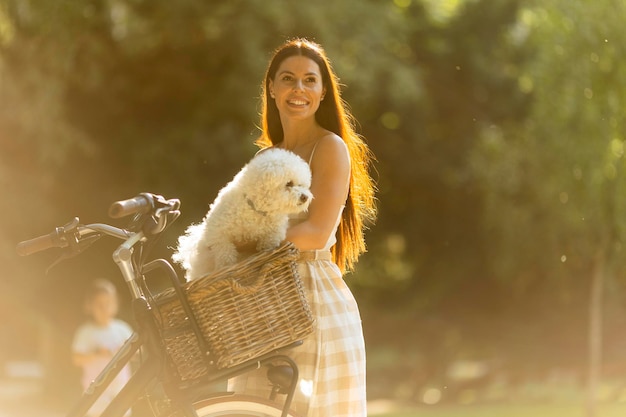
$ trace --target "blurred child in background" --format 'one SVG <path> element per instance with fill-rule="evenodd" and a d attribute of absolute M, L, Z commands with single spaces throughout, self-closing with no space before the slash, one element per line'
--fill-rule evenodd
<path fill-rule="evenodd" d="M 85 310 L 90 319 L 79 327 L 75 333 L 72 345 L 72 356 L 74 364 L 82 369 L 82 381 L 83 389 L 86 389 L 110 361 L 113 356 L 132 334 L 132 329 L 127 323 L 117 318 L 118 308 L 118 300 L 116 288 L 110 281 L 103 279 L 96 279 L 85 296 Z M 92 417 L 98 417 L 115 396 L 130 378 L 130 367 L 125 367 L 102 395 L 91 408 L 88 415 Z"/>

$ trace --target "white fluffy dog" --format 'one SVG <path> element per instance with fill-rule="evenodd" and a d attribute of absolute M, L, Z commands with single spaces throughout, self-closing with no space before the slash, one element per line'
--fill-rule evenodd
<path fill-rule="evenodd" d="M 307 210 L 313 196 L 310 191 L 311 179 L 310 167 L 302 158 L 287 150 L 272 148 L 259 153 L 223 188 L 219 192 L 202 222 L 198 224 L 192 224 L 178 240 L 178 246 L 172 258 L 186 270 L 186 280 L 193 280 L 204 276 L 216 269 L 236 263 L 241 258 L 236 245 L 255 245 L 257 251 L 277 248 L 285 239 L 289 215 Z"/>

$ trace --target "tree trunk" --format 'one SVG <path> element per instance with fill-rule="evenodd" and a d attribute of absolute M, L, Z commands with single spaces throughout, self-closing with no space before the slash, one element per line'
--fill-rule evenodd
<path fill-rule="evenodd" d="M 605 268 L 606 258 L 603 250 L 598 250 L 594 259 L 591 281 L 589 312 L 589 364 L 588 373 L 586 417 L 595 417 L 596 411 L 597 393 L 601 375 L 602 351 L 603 296 Z"/>

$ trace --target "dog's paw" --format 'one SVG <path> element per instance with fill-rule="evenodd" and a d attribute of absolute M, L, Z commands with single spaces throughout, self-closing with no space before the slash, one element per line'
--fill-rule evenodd
<path fill-rule="evenodd" d="M 256 247 L 257 251 L 261 251 L 272 250 L 278 248 L 283 241 L 285 237 L 284 235 L 282 236 L 275 236 L 268 238 L 259 240 Z"/>
<path fill-rule="evenodd" d="M 234 244 L 226 244 L 224 245 L 214 246 L 212 250 L 214 255 L 215 265 L 217 269 L 229 266 L 237 263 L 239 256 L 238 252 Z"/>
<path fill-rule="evenodd" d="M 216 263 L 213 252 L 209 246 L 197 248 L 194 256 L 185 277 L 188 282 L 208 275 L 216 269 Z"/>

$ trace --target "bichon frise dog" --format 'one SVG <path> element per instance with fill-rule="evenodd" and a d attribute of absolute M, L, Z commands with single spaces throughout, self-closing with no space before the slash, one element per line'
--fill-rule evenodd
<path fill-rule="evenodd" d="M 192 224 L 178 240 L 178 246 L 172 258 L 186 270 L 185 278 L 189 281 L 202 277 L 214 270 L 231 265 L 241 259 L 236 245 L 254 245 L 257 251 L 275 249 L 285 240 L 289 214 L 294 214 L 307 210 L 313 196 L 310 191 L 311 173 L 309 165 L 301 158 L 294 153 L 283 149 L 273 148 L 259 153 L 223 188 L 219 192 L 202 222 L 198 224 Z"/>

